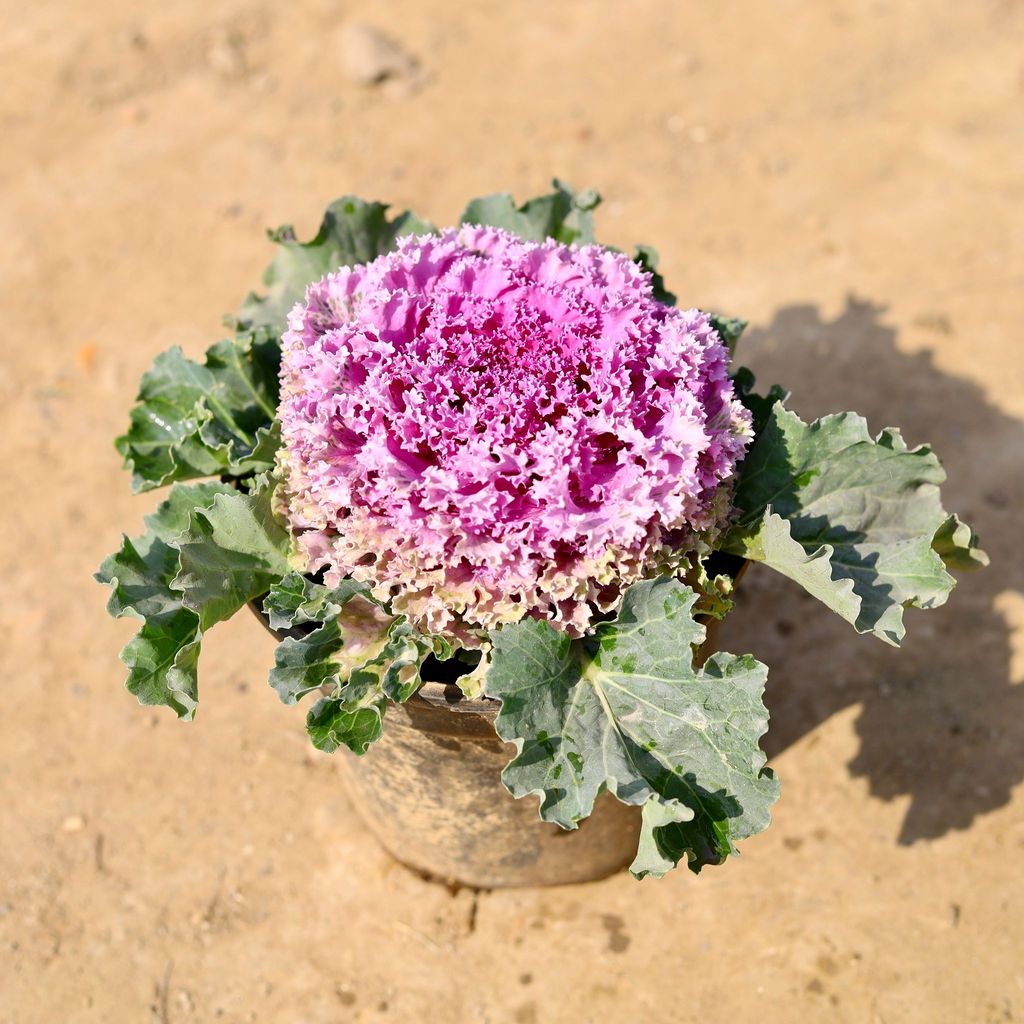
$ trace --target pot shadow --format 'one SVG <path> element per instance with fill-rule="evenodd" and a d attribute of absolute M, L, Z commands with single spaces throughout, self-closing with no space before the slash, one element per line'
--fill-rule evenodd
<path fill-rule="evenodd" d="M 1011 628 L 1003 615 L 1024 591 L 1024 574 L 1013 554 L 1019 537 L 1018 510 L 1024 506 L 1024 482 L 1019 468 L 1024 447 L 1024 423 L 993 407 L 976 384 L 940 371 L 928 353 L 909 354 L 896 348 L 896 331 L 882 321 L 884 308 L 850 296 L 840 316 L 828 321 L 810 304 L 781 308 L 767 327 L 751 328 L 740 342 L 738 357 L 758 375 L 760 392 L 778 381 L 793 391 L 788 405 L 806 418 L 853 408 L 866 416 L 873 434 L 889 424 L 900 427 L 910 446 L 929 441 L 942 459 L 950 477 L 943 489 L 944 505 L 973 525 L 994 562 L 986 569 L 962 576 L 947 605 L 937 611 L 906 611 L 907 638 L 897 651 L 869 636 L 860 636 L 789 581 L 761 567 L 753 565 L 737 595 L 737 611 L 722 625 L 721 648 L 739 653 L 749 650 L 772 667 L 766 697 L 773 723 L 763 745 L 771 758 L 840 710 L 860 704 L 855 723 L 860 748 L 848 765 L 853 776 L 866 778 L 871 795 L 882 799 L 911 798 L 897 841 L 904 845 L 968 827 L 981 815 L 1007 804 L 1013 787 L 1024 778 L 1024 679 L 1012 680 Z M 923 329 L 952 336 L 955 328 L 942 313 L 929 313 L 915 322 Z"/>

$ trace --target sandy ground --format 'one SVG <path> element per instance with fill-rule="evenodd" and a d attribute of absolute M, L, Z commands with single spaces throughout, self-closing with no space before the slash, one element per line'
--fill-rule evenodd
<path fill-rule="evenodd" d="M 5 526 L 0 541 L 3 713 L 0 717 L 0 1019 L 4 1022 L 476 1022 L 524 1024 L 640 1019 L 655 1024 L 715 1021 L 998 1022 L 1024 1019 L 1024 585 L 1019 547 L 1024 437 L 1024 5 L 1015 0 L 726 3 L 631 2 L 490 3 L 60 3 L 5 4 L 0 31 L 0 232 Z M 784 787 L 774 826 L 725 868 L 638 884 L 626 877 L 561 889 L 452 895 L 391 863 L 352 814 L 333 761 L 307 747 L 300 712 L 283 708 L 265 682 L 272 643 L 246 615 L 216 630 L 205 645 L 201 715 L 189 726 L 126 695 L 116 652 L 133 627 L 107 620 L 91 571 L 157 500 L 132 497 L 112 449 L 141 371 L 171 343 L 199 354 L 267 261 L 262 228 L 290 220 L 309 233 L 328 199 L 347 191 L 413 205 L 439 223 L 454 219 L 466 196 L 508 187 L 522 197 L 542 189 L 552 173 L 603 191 L 602 237 L 611 244 L 654 243 L 680 300 L 745 315 L 754 323 L 742 352 L 764 382 L 785 381 L 802 413 L 852 408 L 936 446 L 949 468 L 948 505 L 975 522 L 996 565 L 965 581 L 944 611 L 909 615 L 910 639 L 900 653 L 852 633 L 781 580 L 752 572 L 723 644 L 770 663 L 771 755 Z M 389 30 L 419 63 L 418 73 L 374 86 L 353 81 L 344 28 L 358 22 Z"/>

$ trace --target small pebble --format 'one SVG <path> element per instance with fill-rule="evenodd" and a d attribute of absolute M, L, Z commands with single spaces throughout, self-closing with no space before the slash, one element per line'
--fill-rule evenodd
<path fill-rule="evenodd" d="M 85 825 L 85 819 L 79 814 L 67 816 L 61 824 L 61 831 L 68 834 L 78 833 L 84 829 Z"/>
<path fill-rule="evenodd" d="M 375 29 L 365 25 L 354 23 L 346 26 L 341 30 L 340 45 L 343 71 L 353 80 L 363 85 L 376 85 L 391 79 L 410 79 L 416 76 L 419 69 L 419 63 L 403 50 L 394 39 Z"/>
<path fill-rule="evenodd" d="M 940 311 L 929 311 L 916 316 L 913 321 L 914 326 L 931 332 L 948 336 L 953 333 L 953 325 L 948 315 Z"/>
<path fill-rule="evenodd" d="M 221 77 L 229 79 L 242 77 L 248 69 L 244 49 L 244 40 L 237 33 L 221 31 L 215 34 L 211 39 L 205 54 L 206 63 L 210 70 Z"/>

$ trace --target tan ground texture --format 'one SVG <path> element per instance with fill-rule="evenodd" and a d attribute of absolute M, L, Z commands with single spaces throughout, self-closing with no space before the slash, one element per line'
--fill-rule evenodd
<path fill-rule="evenodd" d="M 3 705 L 0 721 L 0 1022 L 44 1022 L 483 1022 L 865 1022 L 879 1024 L 1024 1020 L 1024 587 L 1020 550 L 1024 449 L 1024 4 L 1016 0 L 908 2 L 406 2 L 4 3 L 0 50 L 3 507 L 0 555 Z M 333 760 L 308 748 L 299 709 L 284 709 L 265 682 L 273 644 L 247 615 L 214 631 L 203 654 L 201 715 L 189 726 L 126 695 L 116 653 L 133 626 L 108 620 L 91 571 L 157 500 L 132 497 L 110 442 L 153 355 L 176 342 L 195 355 L 219 336 L 219 320 L 255 282 L 269 255 L 262 228 L 291 220 L 308 236 L 328 199 L 348 191 L 413 206 L 439 223 L 453 220 L 467 196 L 509 187 L 523 197 L 543 189 L 553 173 L 604 192 L 600 234 L 610 244 L 654 243 L 680 299 L 751 318 L 742 353 L 764 382 L 785 381 L 802 413 L 853 408 L 935 446 L 949 467 L 948 505 L 975 523 L 996 564 L 965 581 L 943 611 L 909 614 L 910 638 L 901 652 L 852 632 L 781 579 L 753 571 L 723 644 L 769 662 L 770 753 L 784 786 L 773 827 L 724 867 L 637 884 L 626 875 L 578 888 L 452 894 L 397 867 L 374 843 L 347 803 Z M 365 85 L 359 23 L 387 31 L 417 64 L 389 57 L 390 79 Z"/>

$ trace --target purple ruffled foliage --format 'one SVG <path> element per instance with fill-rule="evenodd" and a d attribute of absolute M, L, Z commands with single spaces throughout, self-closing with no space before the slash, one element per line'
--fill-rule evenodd
<path fill-rule="evenodd" d="M 650 276 L 624 255 L 598 247 L 526 242 L 497 228 L 465 226 L 434 236 L 404 237 L 396 250 L 367 265 L 344 268 L 312 285 L 290 315 L 282 357 L 282 457 L 290 523 L 309 571 L 326 569 L 328 584 L 347 576 L 372 583 L 375 593 L 429 632 L 449 632 L 469 643 L 477 632 L 528 615 L 551 620 L 575 636 L 584 632 L 595 614 L 615 607 L 626 584 L 657 572 L 679 570 L 685 553 L 708 543 L 730 512 L 728 481 L 750 438 L 750 418 L 735 397 L 728 373 L 728 353 L 704 313 L 664 306 L 653 299 Z"/>

